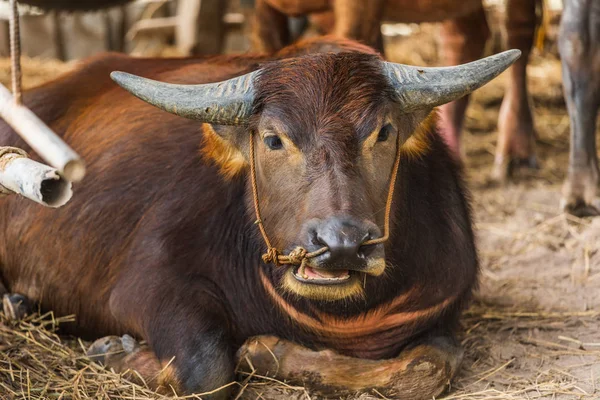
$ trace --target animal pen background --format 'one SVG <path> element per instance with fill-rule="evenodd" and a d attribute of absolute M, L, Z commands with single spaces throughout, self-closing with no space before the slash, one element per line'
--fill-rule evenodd
<path fill-rule="evenodd" d="M 541 170 L 518 173 L 514 182 L 502 187 L 494 185 L 490 178 L 497 131 L 497 119 L 507 73 L 476 92 L 466 118 L 466 170 L 473 201 L 477 239 L 482 267 L 481 284 L 472 306 L 463 315 L 461 340 L 467 352 L 462 368 L 445 399 L 600 399 L 600 218 L 581 219 L 561 213 L 559 207 L 561 185 L 566 173 L 569 143 L 569 122 L 562 93 L 561 67 L 556 45 L 556 34 L 561 8 L 552 8 L 548 14 L 548 28 L 543 45 L 534 51 L 528 71 L 534 109 Z M 78 317 L 57 318 L 50 314 L 29 316 L 25 321 L 13 322 L 0 313 L 0 399 L 163 398 L 87 360 L 83 351 L 89 344 L 75 338 L 59 336 L 61 323 Z M 426 65 L 439 64 L 435 41 L 436 25 L 383 25 L 390 61 Z M 301 399 L 318 398 L 305 389 L 257 376 L 240 376 L 238 398 Z M 41 57 L 26 57 L 23 64 L 25 88 L 37 85 L 71 69 L 74 64 L 53 59 L 56 53 Z M 57 16 L 61 18 L 81 18 L 91 25 L 76 23 L 63 25 L 63 35 L 52 39 L 63 41 L 58 46 L 81 46 L 87 36 L 72 33 L 90 26 L 102 29 L 105 14 L 96 13 L 85 16 Z M 144 38 L 146 47 L 137 47 L 138 54 L 178 54 L 167 32 Z M 500 38 L 499 22 L 502 18 L 502 1 L 488 3 L 488 19 L 494 34 L 488 52 L 496 51 Z M 230 52 L 243 51 L 247 43 L 240 29 L 228 32 L 225 49 Z M 9 60 L 3 57 L 0 66 L 0 81 L 8 85 L 10 74 Z M 352 397 L 361 399 L 382 398 L 378 393 L 363 393 Z M 34 27 L 36 17 L 41 27 L 51 19 L 35 16 L 27 23 Z M 23 30 L 24 43 L 35 39 L 35 31 Z M 105 41 L 96 50 L 107 50 Z M 239 17 L 228 15 L 229 19 L 239 21 Z M 128 50 L 137 49 L 132 41 Z M 41 56 L 31 49 L 30 55 Z"/>

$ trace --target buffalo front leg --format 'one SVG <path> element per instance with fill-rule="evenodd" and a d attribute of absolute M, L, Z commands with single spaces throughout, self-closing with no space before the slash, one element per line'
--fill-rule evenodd
<path fill-rule="evenodd" d="M 93 361 L 113 370 L 117 373 L 122 374 L 131 381 L 148 387 L 162 394 L 185 393 L 186 389 L 179 373 L 178 373 L 173 364 L 174 358 L 167 362 L 161 359 L 146 345 L 140 345 L 138 341 L 129 335 L 120 336 L 109 336 L 98 339 L 89 347 L 86 354 Z M 217 388 L 211 391 L 198 390 L 193 392 L 203 395 L 203 398 L 227 398 L 227 385 L 221 389 Z"/>
<path fill-rule="evenodd" d="M 534 38 L 536 23 L 536 0 L 508 0 L 506 7 L 505 35 L 508 47 L 521 50 L 522 55 L 509 70 L 509 79 L 505 95 L 500 110 L 498 125 L 499 133 L 493 173 L 493 178 L 501 182 L 506 181 L 510 176 L 516 167 L 537 168 L 535 153 L 535 134 L 533 118 L 527 86 L 527 77 L 526 70 Z"/>
<path fill-rule="evenodd" d="M 458 369 L 464 353 L 452 337 L 441 336 L 430 338 L 404 350 L 395 359 L 375 360 L 354 358 L 338 354 L 331 350 L 315 351 L 283 339 L 271 336 L 259 336 L 248 340 L 238 352 L 239 371 L 250 373 L 254 373 L 301 385 L 305 385 L 310 389 L 323 395 L 336 397 L 357 392 L 376 390 L 385 396 L 397 399 L 417 400 L 434 398 L 444 392 Z"/>
<path fill-rule="evenodd" d="M 570 153 L 568 175 L 563 188 L 562 206 L 565 211 L 582 216 L 600 214 L 600 200 L 598 196 L 598 187 L 600 180 L 595 134 L 597 114 L 600 103 L 600 7 L 596 1 L 566 0 L 560 27 L 559 43 L 563 72 L 564 92 L 571 124 Z"/>
<path fill-rule="evenodd" d="M 203 394 L 201 398 L 224 399 L 229 396 L 234 376 L 233 354 L 227 332 L 227 313 L 214 297 L 200 289 L 194 287 L 194 283 L 182 282 L 177 278 L 149 277 L 149 273 L 143 278 L 138 276 L 126 284 L 117 285 L 111 295 L 110 306 L 113 315 L 139 337 L 146 341 L 148 348 L 141 347 L 130 337 L 109 337 L 96 341 L 88 352 L 91 357 L 120 372 L 131 370 L 153 389 L 182 394 Z M 153 282 L 161 282 L 160 288 L 153 286 Z M 142 282 L 151 282 L 148 286 Z"/>
<path fill-rule="evenodd" d="M 445 21 L 442 25 L 439 38 L 443 57 L 447 65 L 457 65 L 473 61 L 481 57 L 490 33 L 484 10 L 481 8 L 475 12 L 457 19 Z M 469 96 L 465 96 L 460 99 L 444 105 L 440 107 L 440 131 L 444 137 L 450 149 L 457 157 L 462 159 L 464 155 L 463 147 L 460 139 L 466 110 L 469 100 Z"/>

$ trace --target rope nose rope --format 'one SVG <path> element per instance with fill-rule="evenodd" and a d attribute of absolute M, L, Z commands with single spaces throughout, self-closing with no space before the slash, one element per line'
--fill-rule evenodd
<path fill-rule="evenodd" d="M 281 253 L 277 248 L 273 247 L 264 226 L 261 214 L 258 193 L 255 165 L 255 156 L 254 131 L 250 135 L 250 166 L 251 182 L 256 220 L 255 222 L 258 226 L 268 251 L 261 256 L 264 263 L 272 263 L 277 266 L 286 265 L 299 265 L 301 274 L 304 276 L 304 269 L 308 260 L 323 254 L 330 249 L 326 246 L 312 252 L 308 252 L 305 248 L 299 246 L 286 255 Z M 390 216 L 393 199 L 394 189 L 400 162 L 400 144 L 398 136 L 395 160 L 390 179 L 385 209 L 384 230 L 384 234 L 382 237 L 368 240 L 362 243 L 360 246 L 381 244 L 389 239 L 390 227 Z"/>

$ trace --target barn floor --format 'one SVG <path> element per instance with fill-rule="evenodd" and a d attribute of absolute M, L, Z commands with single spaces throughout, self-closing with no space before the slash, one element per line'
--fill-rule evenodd
<path fill-rule="evenodd" d="M 473 305 L 464 315 L 462 340 L 467 352 L 462 369 L 445 399 L 600 399 L 600 219 L 581 219 L 564 215 L 559 210 L 560 191 L 567 164 L 569 137 L 569 123 L 562 96 L 559 61 L 553 53 L 542 55 L 536 52 L 529 70 L 539 142 L 540 171 L 519 173 L 514 182 L 504 187 L 495 186 L 489 179 L 496 137 L 496 123 L 505 79 L 505 75 L 477 92 L 469 109 L 466 125 L 467 172 L 476 216 L 476 229 L 482 266 L 481 285 Z M 36 316 L 17 324 L 0 317 L 0 399 L 93 398 L 162 398 L 90 363 L 83 356 L 82 346 L 88 346 L 72 338 L 58 337 L 52 333 L 59 323 L 50 316 Z M 411 63 L 436 62 L 431 30 L 424 28 L 409 39 L 399 38 L 388 41 L 390 56 L 394 61 Z M 240 383 L 240 399 L 304 399 L 317 398 L 303 388 L 258 378 Z M 24 65 L 26 83 L 39 82 L 68 67 L 29 60 Z M 4 59 L 0 64 L 0 81 L 7 83 L 8 63 Z M 352 399 L 382 399 L 376 392 L 356 395 Z"/>

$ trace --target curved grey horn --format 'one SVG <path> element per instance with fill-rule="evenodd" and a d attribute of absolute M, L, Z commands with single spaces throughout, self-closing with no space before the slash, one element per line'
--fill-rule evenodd
<path fill-rule="evenodd" d="M 183 117 L 221 125 L 244 125 L 251 114 L 254 97 L 253 82 L 259 71 L 255 71 L 235 78 L 220 82 L 204 84 L 188 85 L 166 83 L 144 78 L 124 72 L 114 71 L 110 76 L 120 86 L 142 100 L 166 111 Z"/>
<path fill-rule="evenodd" d="M 515 62 L 521 56 L 521 51 L 513 49 L 466 64 L 449 67 L 427 68 L 384 62 L 384 71 L 398 95 L 404 111 L 409 112 L 421 108 L 431 108 L 460 98 L 479 88 L 497 76 Z"/>

